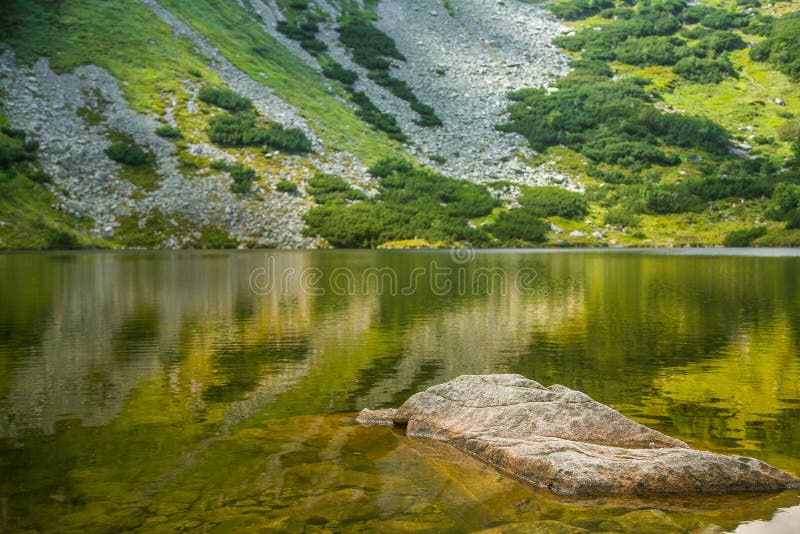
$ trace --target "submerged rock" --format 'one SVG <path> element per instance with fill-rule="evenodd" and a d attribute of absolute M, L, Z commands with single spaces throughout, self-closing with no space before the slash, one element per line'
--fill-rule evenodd
<path fill-rule="evenodd" d="M 396 410 L 363 410 L 357 420 L 362 423 L 404 425 L 408 436 L 446 442 L 533 486 L 564 494 L 628 494 L 647 493 L 714 494 L 778 491 L 800 487 L 800 480 L 753 458 L 723 455 L 691 449 L 685 443 L 630 420 L 615 410 L 593 400 L 582 393 L 557 384 L 547 388 L 520 375 L 465 375 L 415 394 Z"/>

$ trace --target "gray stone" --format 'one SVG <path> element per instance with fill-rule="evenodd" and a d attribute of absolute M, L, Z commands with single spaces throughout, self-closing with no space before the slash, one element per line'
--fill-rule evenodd
<path fill-rule="evenodd" d="M 565 494 L 639 494 L 643 493 L 712 494 L 767 492 L 800 488 L 800 480 L 753 458 L 723 455 L 691 449 L 683 442 L 628 419 L 615 410 L 593 400 L 581 392 L 559 385 L 545 387 L 520 375 L 466 375 L 416 394 L 396 410 L 362 411 L 358 418 L 361 423 L 405 425 L 407 436 L 446 442 L 533 486 Z"/>

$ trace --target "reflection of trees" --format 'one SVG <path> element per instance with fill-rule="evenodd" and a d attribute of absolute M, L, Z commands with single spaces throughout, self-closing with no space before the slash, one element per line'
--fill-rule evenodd
<path fill-rule="evenodd" d="M 562 382 L 622 408 L 626 413 L 710 445 L 757 448 L 770 443 L 760 456 L 797 455 L 799 390 L 782 375 L 797 377 L 798 286 L 794 279 L 797 262 L 791 259 L 685 258 L 603 254 L 478 254 L 467 269 L 536 269 L 534 295 L 475 293 L 439 295 L 425 284 L 414 294 L 309 295 L 296 278 L 285 290 L 257 296 L 248 288 L 248 276 L 270 254 L 76 255 L 63 262 L 37 255 L 9 269 L 30 273 L 38 284 L 16 287 L 7 281 L 16 274 L 0 277 L 0 292 L 14 305 L 0 308 L 1 355 L 2 435 L 20 436 L 31 428 L 55 435 L 47 440 L 23 438 L 24 447 L 6 457 L 19 467 L 0 483 L 0 493 L 28 492 L 11 504 L 24 507 L 34 498 L 49 504 L 54 491 L 69 503 L 104 501 L 111 511 L 121 502 L 171 502 L 173 485 L 193 484 L 215 501 L 258 471 L 260 484 L 285 490 L 283 507 L 317 506 L 305 494 L 310 486 L 334 495 L 350 476 L 377 487 L 363 502 L 385 512 L 406 478 L 395 475 L 402 468 L 415 478 L 442 466 L 422 455 L 412 463 L 395 438 L 379 447 L 358 430 L 338 427 L 318 414 L 397 404 L 420 389 L 463 373 L 520 372 L 544 383 Z M 436 259 L 446 264 L 449 254 L 326 252 L 274 253 L 276 271 L 312 266 L 326 272 L 344 266 L 357 276 L 367 268 L 395 268 L 401 276 Z M 470 495 L 454 487 L 469 474 L 437 477 L 422 494 L 447 494 L 438 525 L 451 525 L 459 517 L 479 518 L 488 513 L 483 498 L 508 512 L 512 503 L 502 496 Z M 272 433 L 257 432 L 262 424 L 277 426 Z M 775 463 L 791 469 L 794 464 L 777 457 Z M 0 256 L 0 268 L 11 260 Z"/>
<path fill-rule="evenodd" d="M 716 446 L 755 449 L 795 450 L 800 423 L 790 417 L 793 399 L 800 397 L 797 385 L 784 377 L 798 377 L 798 317 L 800 313 L 800 297 L 794 273 L 798 264 L 795 258 L 618 257 L 589 257 L 583 266 L 585 323 L 563 327 L 548 326 L 535 330 L 529 356 L 514 366 L 517 371 L 547 383 L 558 382 L 583 390 L 598 400 L 620 407 L 630 415 L 638 415 L 663 430 Z M 754 425 L 767 425 L 772 433 L 768 442 L 758 439 Z"/>

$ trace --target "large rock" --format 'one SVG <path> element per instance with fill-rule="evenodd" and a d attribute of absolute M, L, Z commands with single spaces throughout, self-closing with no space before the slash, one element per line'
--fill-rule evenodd
<path fill-rule="evenodd" d="M 612 408 L 594 401 L 582 393 L 557 384 L 548 388 L 519 375 L 466 375 L 416 394 L 396 410 L 363 410 L 357 420 L 362 423 L 404 425 L 408 436 L 444 441 L 531 485 L 564 494 L 627 494 L 650 493 L 712 494 L 778 491 L 800 487 L 800 480 L 753 458 L 723 455 L 691 449 L 685 443 L 630 420 Z"/>

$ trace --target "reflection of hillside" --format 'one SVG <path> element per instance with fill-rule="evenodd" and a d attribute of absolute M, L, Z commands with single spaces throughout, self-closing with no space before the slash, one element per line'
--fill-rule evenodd
<path fill-rule="evenodd" d="M 367 268 L 393 268 L 402 277 L 434 260 L 453 266 L 448 253 L 318 252 L 39 256 L 0 257 L 0 297 L 11 305 L 0 309 L 0 436 L 19 437 L 29 429 L 54 434 L 45 438 L 31 432 L 0 452 L 9 475 L 0 481 L 0 495 L 9 495 L 10 509 L 27 511 L 11 527 L 85 526 L 106 514 L 170 516 L 170 527 L 201 514 L 209 526 L 251 513 L 254 527 L 299 527 L 287 515 L 318 522 L 320 510 L 377 530 L 380 521 L 414 521 L 430 530 L 556 516 L 578 523 L 623 513 L 618 509 L 543 504 L 514 482 L 494 480 L 479 466 L 459 464 L 386 431 L 376 433 L 349 424 L 350 415 L 320 415 L 400 403 L 414 392 L 462 373 L 521 372 L 543 383 L 563 382 L 644 421 L 710 447 L 759 449 L 752 454 L 797 472 L 798 414 L 798 294 L 796 258 L 684 258 L 627 254 L 479 253 L 466 268 L 536 269 L 533 295 L 476 293 L 439 295 L 424 284 L 412 295 L 379 294 L 371 291 L 339 296 L 322 280 L 320 296 L 303 288 L 298 277 L 262 295 L 249 290 L 249 274 L 273 256 L 274 275 L 314 267 L 325 273 L 344 266 L 359 278 Z M 776 506 L 764 500 L 721 523 L 734 527 L 734 517 L 769 517 Z"/>
<path fill-rule="evenodd" d="M 516 370 L 545 382 L 558 381 L 583 390 L 603 402 L 637 404 L 648 393 L 649 383 L 663 368 L 706 360 L 739 336 L 743 330 L 776 313 L 792 318 L 785 323 L 787 339 L 798 339 L 798 305 L 800 294 L 790 267 L 798 263 L 792 258 L 763 259 L 743 257 L 727 258 L 614 255 L 587 255 L 586 260 L 572 275 L 585 283 L 585 320 L 578 331 L 572 323 L 566 329 L 551 325 L 535 330 L 529 352 L 542 355 L 521 361 Z M 620 387 L 619 374 L 635 377 Z"/>
<path fill-rule="evenodd" d="M 797 401 L 800 397 L 800 382 L 785 378 L 800 374 L 799 346 L 794 344 L 786 315 L 778 315 L 771 321 L 764 322 L 733 339 L 708 361 L 691 363 L 672 369 L 654 381 L 654 393 L 649 400 L 653 410 L 668 414 L 682 434 L 699 436 L 704 442 L 744 451 L 766 449 L 767 455 L 777 450 L 800 453 L 800 406 Z M 795 471 L 800 470 L 800 462 L 783 460 L 778 462 Z"/>
<path fill-rule="evenodd" d="M 54 273 L 48 257 L 27 256 L 35 271 L 52 286 L 41 306 L 45 313 L 37 346 L 6 375 L 8 392 L 2 406 L 7 416 L 0 421 L 0 436 L 12 436 L 34 427 L 49 435 L 59 419 L 78 419 L 86 426 L 104 425 L 120 412 L 132 388 L 159 378 L 165 369 L 170 368 L 170 381 L 185 380 L 187 388 L 202 389 L 215 371 L 211 357 L 221 352 L 236 352 L 263 345 L 268 340 L 307 335 L 311 321 L 309 300 L 296 283 L 287 286 L 288 290 L 255 297 L 247 285 L 251 270 L 264 262 L 252 254 L 243 260 L 234 255 L 163 254 L 131 255 L 102 254 L 69 256 Z M 277 266 L 302 268 L 305 254 L 277 254 Z M 11 307 L 26 309 L 28 296 L 9 292 Z M 19 274 L 29 267 L 18 264 Z M 256 348 L 262 354 L 269 350 Z"/>
<path fill-rule="evenodd" d="M 495 295 L 476 297 L 452 306 L 443 306 L 433 315 L 420 314 L 412 319 L 402 338 L 402 358 L 395 362 L 393 374 L 374 385 L 368 394 L 358 399 L 358 406 L 376 406 L 397 404 L 416 391 L 462 374 L 475 374 L 503 372 L 527 355 L 532 332 L 546 327 L 574 328 L 583 323 L 585 311 L 581 292 L 573 288 L 571 292 L 539 296 L 525 296 L 513 291 L 506 296 Z"/>

